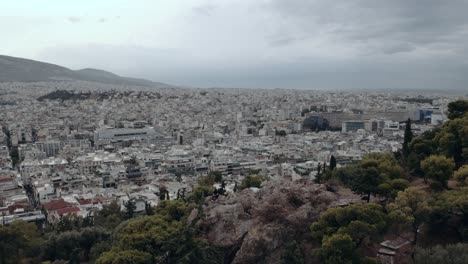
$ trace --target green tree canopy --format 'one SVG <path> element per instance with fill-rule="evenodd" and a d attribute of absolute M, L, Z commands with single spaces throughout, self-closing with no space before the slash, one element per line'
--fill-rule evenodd
<path fill-rule="evenodd" d="M 336 233 L 330 236 L 324 237 L 322 241 L 322 246 L 320 250 L 321 258 L 322 256 L 323 263 L 328 264 L 341 264 L 352 263 L 353 257 L 355 250 L 355 245 L 351 237 L 347 234 Z"/>
<path fill-rule="evenodd" d="M 245 176 L 241 183 L 240 189 L 244 189 L 253 187 L 257 188 L 261 188 L 261 185 L 265 178 L 259 175 L 249 175 Z"/>
<path fill-rule="evenodd" d="M 465 165 L 461 167 L 454 173 L 454 179 L 455 179 L 462 185 L 468 185 L 468 165 Z"/>
<path fill-rule="evenodd" d="M 455 166 L 454 160 L 441 155 L 432 155 L 421 162 L 421 167 L 426 177 L 430 178 L 439 183 L 443 185 L 441 186 L 447 187 L 448 180 L 453 173 Z"/>
<path fill-rule="evenodd" d="M 415 253 L 415 264 L 438 264 L 442 263 L 459 264 L 463 264 L 468 263 L 468 244 L 459 243 L 455 244 L 451 244 L 444 246 L 440 245 L 430 248 L 416 248 Z"/>
<path fill-rule="evenodd" d="M 96 264 L 150 264 L 154 263 L 152 256 L 148 253 L 136 250 L 116 250 L 112 251 L 106 252 L 100 256 L 96 262 Z"/>
<path fill-rule="evenodd" d="M 410 187 L 405 190 L 398 193 L 398 195 L 395 200 L 395 202 L 387 205 L 387 211 L 388 209 L 390 219 L 396 223 L 404 224 L 408 224 L 411 226 L 414 233 L 414 243 L 417 243 L 418 228 L 428 219 L 430 208 L 428 202 L 429 198 L 427 193 L 414 187 Z"/>
<path fill-rule="evenodd" d="M 344 207 L 331 208 L 322 214 L 319 220 L 315 222 L 311 225 L 312 236 L 318 240 L 322 240 L 324 236 L 329 236 L 335 233 L 348 233 L 353 238 L 355 243 L 359 244 L 364 238 L 370 238 L 373 236 L 383 232 L 387 226 L 386 217 L 382 206 L 374 203 L 369 203 L 365 204 L 355 204 Z"/>
<path fill-rule="evenodd" d="M 448 117 L 451 119 L 453 119 L 461 117 L 468 112 L 468 100 L 458 100 L 448 104 Z"/>

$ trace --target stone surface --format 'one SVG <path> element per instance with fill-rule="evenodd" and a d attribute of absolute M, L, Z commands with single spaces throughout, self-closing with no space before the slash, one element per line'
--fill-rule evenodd
<path fill-rule="evenodd" d="M 231 194 L 225 197 L 221 196 L 214 202 L 208 197 L 201 213 L 202 217 L 194 224 L 200 231 L 201 236 L 212 244 L 226 249 L 227 254 L 226 263 L 257 263 L 261 261 L 268 263 L 280 263 L 285 244 L 296 238 L 307 236 L 311 223 L 319 218 L 319 214 L 343 198 L 339 194 L 326 191 L 322 186 L 308 182 L 294 183 L 290 182 L 286 183 L 268 182 L 262 189 L 257 192 L 247 189 L 237 193 Z"/>

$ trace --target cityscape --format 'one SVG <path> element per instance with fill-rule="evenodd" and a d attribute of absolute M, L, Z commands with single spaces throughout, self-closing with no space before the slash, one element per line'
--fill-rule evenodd
<path fill-rule="evenodd" d="M 332 8 L 322 1 L 307 4 L 297 0 L 290 6 L 280 0 L 252 4 L 238 2 L 177 4 L 161 3 L 131 4 L 125 1 L 110 7 L 97 5 L 80 16 L 55 14 L 68 11 L 68 5 L 49 10 L 45 4 L 29 11 L 41 30 L 68 34 L 75 47 L 53 36 L 35 37 L 32 27 L 12 3 L 5 8 L 14 14 L 0 20 L 28 24 L 18 38 L 8 26 L 0 28 L 13 36 L 0 52 L 0 264 L 30 263 L 163 264 L 271 263 L 276 264 L 325 264 L 468 263 L 468 94 L 465 48 L 457 44 L 466 32 L 468 21 L 459 11 L 468 5 L 461 3 L 428 3 L 417 16 L 413 11 L 426 5 L 405 4 L 341 3 Z M 439 27 L 459 24 L 464 29 L 436 38 Z M 107 35 L 97 27 L 118 28 L 123 38 Z M 381 22 L 373 26 L 364 14 L 382 16 Z M 378 38 L 382 30 L 392 29 L 401 33 Z M 135 32 L 135 26 L 154 28 L 155 32 Z M 58 52 L 37 48 L 52 42 Z M 439 16 L 452 14 L 455 21 L 434 19 Z M 409 22 L 404 14 L 412 14 L 419 28 Z M 235 37 L 250 43 L 233 45 Z M 121 50 L 111 57 L 106 50 Z M 172 43 L 174 50 L 159 45 Z M 148 8 L 161 7 L 149 15 Z M 175 58 L 166 62 L 166 52 Z M 224 16 L 239 23 L 225 22 Z M 348 16 L 340 11 L 349 8 Z M 388 46 L 379 43 L 389 39 Z M 313 26 L 302 25 L 308 20 Z M 269 36 L 258 39 L 256 34 Z"/>

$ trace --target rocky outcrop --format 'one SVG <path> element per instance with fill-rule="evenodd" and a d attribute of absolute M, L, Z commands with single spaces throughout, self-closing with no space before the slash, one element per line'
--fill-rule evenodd
<path fill-rule="evenodd" d="M 269 182 L 259 190 L 248 189 L 226 196 L 221 196 L 215 201 L 208 198 L 202 210 L 197 211 L 198 215 L 195 225 L 200 232 L 201 236 L 213 245 L 225 248 L 225 263 L 280 263 L 285 244 L 293 240 L 298 240 L 302 241 L 308 237 L 310 224 L 317 219 L 323 211 L 337 203 L 342 197 L 338 194 L 327 191 L 323 186 L 314 184 L 310 182 L 295 183 L 289 182 Z"/>

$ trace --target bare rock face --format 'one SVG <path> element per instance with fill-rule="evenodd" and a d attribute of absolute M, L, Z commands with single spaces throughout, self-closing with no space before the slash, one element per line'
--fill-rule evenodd
<path fill-rule="evenodd" d="M 264 187 L 256 192 L 250 189 L 246 189 L 241 192 L 220 197 L 213 202 L 209 197 L 195 225 L 201 231 L 202 237 L 213 245 L 225 248 L 225 263 L 280 263 L 285 244 L 299 237 L 304 238 L 310 233 L 309 228 L 311 223 L 319 218 L 320 214 L 340 199 L 339 195 L 325 190 L 322 186 L 307 182 L 298 183 L 286 182 L 268 182 Z"/>

